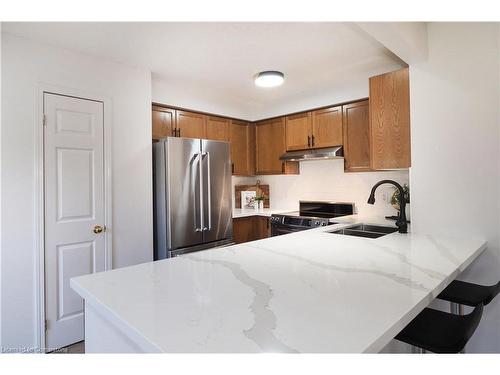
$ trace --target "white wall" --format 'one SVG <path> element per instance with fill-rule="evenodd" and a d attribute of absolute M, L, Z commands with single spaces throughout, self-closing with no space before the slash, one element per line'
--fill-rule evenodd
<path fill-rule="evenodd" d="M 35 307 L 35 257 L 34 242 L 35 234 L 34 211 L 35 141 L 33 133 L 35 124 L 37 84 L 42 83 L 61 86 L 107 96 L 112 100 L 112 131 L 113 229 L 113 266 L 119 267 L 152 260 L 152 192 L 151 169 L 151 83 L 150 72 L 109 62 L 50 46 L 36 43 L 2 33 L 2 142 L 1 146 L 2 210 L 1 232 L 2 266 L 1 272 L 2 284 L 2 343 L 4 348 L 15 347 L 33 347 L 35 343 L 36 324 Z"/>
<path fill-rule="evenodd" d="M 359 214 L 367 217 L 374 216 L 382 217 L 396 214 L 396 210 L 390 205 L 390 198 L 394 190 L 390 185 L 382 185 L 377 189 L 375 206 L 366 203 L 372 187 L 377 182 L 383 179 L 393 179 L 401 184 L 408 183 L 409 178 L 407 170 L 380 172 L 366 172 L 344 173 L 344 166 L 342 158 L 337 160 L 327 160 L 300 162 L 300 175 L 294 175 L 258 176 L 254 178 L 242 177 L 233 177 L 234 184 L 242 184 L 253 183 L 259 178 L 262 184 L 270 184 L 270 207 L 276 209 L 298 209 L 298 200 L 320 200 L 344 202 L 354 202 Z"/>
<path fill-rule="evenodd" d="M 251 120 L 251 114 L 247 111 L 243 110 L 244 106 L 235 99 L 220 96 L 217 90 L 205 90 L 191 84 L 186 84 L 173 79 L 168 80 L 163 78 L 158 78 L 153 75 L 152 84 L 152 101 L 157 103 L 166 104 L 178 107 L 216 114 L 221 115 L 248 120 Z"/>
<path fill-rule="evenodd" d="M 365 98 L 369 96 L 369 77 L 395 70 L 400 69 L 403 64 L 393 63 L 372 71 L 365 76 L 355 74 L 346 67 L 344 78 L 338 80 L 335 86 L 326 86 L 319 94 L 315 90 L 301 92 L 294 97 L 287 97 L 280 101 L 268 105 L 243 103 L 239 102 L 237 98 L 220 97 L 216 90 L 207 91 L 191 85 L 179 83 L 172 79 L 169 80 L 152 76 L 152 98 L 154 102 L 190 109 L 253 121 L 311 109 L 338 103 Z"/>
<path fill-rule="evenodd" d="M 423 22 L 357 22 L 356 25 L 377 40 L 409 65 L 410 64 L 425 60 L 428 52 L 427 48 L 427 23 Z"/>
<path fill-rule="evenodd" d="M 499 177 L 499 55 L 499 24 L 449 23 L 429 23 L 428 28 L 428 60 L 410 66 L 412 147 L 412 159 L 411 178 L 413 231 L 418 232 L 457 236 L 478 236 L 489 240 L 488 250 L 460 278 L 474 282 L 488 284 L 496 283 L 500 278 L 499 221 Z M 500 352 L 500 297 L 486 307 L 482 322 L 467 348 L 468 352 Z"/>

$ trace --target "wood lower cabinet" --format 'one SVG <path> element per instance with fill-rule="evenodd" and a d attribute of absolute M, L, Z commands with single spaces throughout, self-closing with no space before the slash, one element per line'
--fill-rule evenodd
<path fill-rule="evenodd" d="M 230 138 L 230 124 L 231 120 L 226 118 L 216 117 L 212 116 L 208 116 L 206 122 L 206 139 L 214 140 L 219 141 L 224 141 L 228 142 Z"/>
<path fill-rule="evenodd" d="M 282 154 L 286 152 L 285 139 L 285 119 L 282 117 L 256 123 L 256 175 L 287 174 L 299 174 L 299 169 L 298 162 L 284 162 L 279 159 Z"/>
<path fill-rule="evenodd" d="M 269 217 L 259 216 L 254 216 L 254 224 L 255 236 L 255 240 L 271 237 L 271 230 L 270 219 Z"/>
<path fill-rule="evenodd" d="M 238 218 L 233 219 L 233 239 L 237 244 L 266 238 L 270 237 L 271 233 L 270 226 L 270 222 L 268 217 L 254 216 Z"/>
<path fill-rule="evenodd" d="M 371 151 L 371 167 L 376 170 L 406 168 L 411 167 L 410 144 L 410 121 L 409 98 L 409 74 L 408 67 L 400 70 L 369 78 L 370 102 L 370 129 Z"/>
<path fill-rule="evenodd" d="M 311 148 L 320 148 L 338 146 L 343 144 L 342 106 L 336 106 L 334 107 L 326 108 L 318 110 L 312 112 L 312 133 Z"/>
<path fill-rule="evenodd" d="M 177 136 L 181 137 L 192 138 L 206 138 L 206 115 L 193 112 L 176 110 L 176 116 Z"/>
<path fill-rule="evenodd" d="M 153 140 L 158 140 L 165 137 L 173 136 L 173 132 L 175 128 L 176 115 L 176 111 L 173 109 L 156 106 L 152 106 L 152 136 Z"/>
<path fill-rule="evenodd" d="M 370 152 L 370 139 L 369 116 L 369 101 L 365 100 L 359 102 L 348 104 L 343 106 L 343 136 L 344 158 L 344 169 L 348 172 L 371 171 Z"/>
<path fill-rule="evenodd" d="M 310 112 L 306 112 L 286 117 L 285 124 L 285 133 L 286 149 L 287 151 L 302 150 L 307 149 L 311 147 L 311 137 L 312 133 L 311 114 Z"/>
<path fill-rule="evenodd" d="M 246 122 L 235 120 L 231 120 L 230 127 L 230 136 L 229 137 L 231 145 L 232 171 L 233 175 L 244 176 L 251 176 L 255 174 L 255 153 L 254 126 Z"/>

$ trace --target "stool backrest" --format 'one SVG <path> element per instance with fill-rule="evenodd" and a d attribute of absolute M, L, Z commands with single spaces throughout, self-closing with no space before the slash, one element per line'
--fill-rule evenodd
<path fill-rule="evenodd" d="M 475 331 L 481 319 L 483 311 L 483 304 L 479 304 L 470 314 L 464 316 L 464 318 L 469 320 L 469 324 L 467 325 L 467 329 L 465 333 L 465 337 L 466 342 L 471 338 Z"/>
<path fill-rule="evenodd" d="M 489 297 L 484 303 L 486 305 L 490 303 L 500 292 L 500 281 L 495 285 L 491 286 L 490 293 L 491 293 Z"/>

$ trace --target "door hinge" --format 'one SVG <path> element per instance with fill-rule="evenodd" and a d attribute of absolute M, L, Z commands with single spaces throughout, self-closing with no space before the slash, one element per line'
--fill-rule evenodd
<path fill-rule="evenodd" d="M 43 114 L 43 119 L 42 120 L 43 126 L 46 126 L 46 116 L 47 115 Z"/>
<path fill-rule="evenodd" d="M 45 320 L 44 323 L 44 328 L 46 332 L 48 329 L 48 320 Z"/>

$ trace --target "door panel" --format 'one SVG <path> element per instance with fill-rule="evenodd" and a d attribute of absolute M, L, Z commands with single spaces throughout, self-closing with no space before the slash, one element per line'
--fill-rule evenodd
<path fill-rule="evenodd" d="M 204 227 L 207 228 L 204 232 L 204 242 L 210 242 L 223 239 L 231 238 L 232 234 L 232 209 L 231 186 L 231 169 L 229 144 L 225 142 L 211 141 L 203 140 L 202 143 L 203 188 L 204 198 Z"/>
<path fill-rule="evenodd" d="M 47 348 L 58 348 L 83 340 L 83 301 L 69 286 L 69 278 L 105 270 L 105 233 L 94 234 L 93 229 L 95 225 L 104 226 L 104 208 L 103 103 L 95 101 L 44 93 L 44 112 L 46 123 L 44 130 L 45 216 L 45 311 L 47 323 L 46 344 Z"/>
<path fill-rule="evenodd" d="M 202 114 L 191 112 L 177 110 L 177 118 L 176 122 L 178 131 L 178 137 L 195 138 L 205 138 L 206 116 Z"/>
<path fill-rule="evenodd" d="M 316 148 L 329 147 L 342 145 L 343 141 L 342 126 L 342 106 L 337 106 L 315 111 L 313 113 L 312 125 L 313 129 L 313 147 Z"/>
<path fill-rule="evenodd" d="M 83 300 L 76 293 L 72 293 L 69 282 L 70 278 L 75 276 L 89 274 L 95 272 L 95 241 L 85 242 L 58 246 L 57 252 L 58 262 L 57 266 L 58 286 L 58 299 L 57 314 L 59 320 L 73 316 L 80 313 L 83 309 Z"/>
<path fill-rule="evenodd" d="M 286 149 L 287 151 L 308 149 L 311 146 L 310 141 L 312 133 L 311 124 L 311 113 L 307 112 L 296 115 L 288 116 L 286 118 L 285 132 L 286 136 Z"/>
<path fill-rule="evenodd" d="M 167 171 L 167 187 L 168 193 L 167 202 L 168 206 L 167 210 L 170 214 L 167 220 L 167 225 L 169 236 L 168 241 L 170 249 L 177 249 L 192 246 L 202 243 L 202 234 L 201 230 L 202 224 L 200 207 L 202 206 L 200 195 L 200 162 L 201 156 L 199 139 L 168 138 L 166 145 L 167 149 L 166 153 L 168 162 Z"/>
<path fill-rule="evenodd" d="M 93 184 L 94 174 L 93 170 L 94 160 L 94 154 L 93 150 L 84 150 L 61 148 L 56 148 L 57 158 L 57 201 L 56 199 L 58 217 L 57 218 L 58 222 L 64 221 L 92 219 L 94 215 L 93 198 L 95 193 Z"/>

